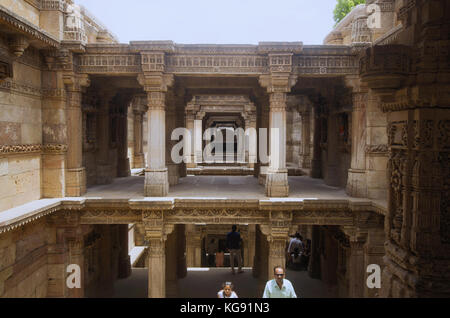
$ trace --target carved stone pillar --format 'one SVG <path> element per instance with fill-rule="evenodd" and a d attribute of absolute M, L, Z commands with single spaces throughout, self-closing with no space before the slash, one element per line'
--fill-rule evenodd
<path fill-rule="evenodd" d="M 177 257 L 180 252 L 177 247 L 178 231 L 174 230 L 171 234 L 167 236 L 165 251 L 166 263 L 166 297 L 172 298 L 177 296 Z"/>
<path fill-rule="evenodd" d="M 289 193 L 288 175 L 286 165 L 286 93 L 274 93 L 270 95 L 270 112 L 269 117 L 270 139 L 270 163 L 266 178 L 266 195 L 270 197 L 287 197 Z"/>
<path fill-rule="evenodd" d="M 66 102 L 66 95 L 63 82 L 62 71 L 43 71 L 42 74 L 43 81 L 42 100 L 42 142 L 44 146 L 42 157 L 42 197 L 46 198 L 63 197 L 66 195 L 66 183 L 65 179 L 66 167 L 67 135 Z M 52 69 L 51 63 L 48 68 Z"/>
<path fill-rule="evenodd" d="M 97 184 L 107 184 L 112 182 L 113 176 L 111 172 L 112 168 L 111 162 L 109 154 L 110 140 L 110 102 L 114 95 L 112 91 L 102 92 L 100 98 L 100 109 L 98 113 L 98 123 L 97 127 L 98 135 L 98 152 L 96 157 L 97 161 Z"/>
<path fill-rule="evenodd" d="M 313 278 L 320 279 L 321 277 L 320 253 L 320 226 L 316 225 L 312 225 L 311 242 L 311 252 L 310 261 L 308 266 L 308 270 L 309 276 Z"/>
<path fill-rule="evenodd" d="M 112 295 L 114 291 L 113 261 L 112 257 L 113 251 L 113 247 L 112 232 L 111 225 L 100 225 L 99 227 L 101 236 L 100 241 L 100 258 L 99 256 L 101 272 L 100 272 L 98 293 L 103 297 L 107 297 Z"/>
<path fill-rule="evenodd" d="M 310 112 L 311 111 L 307 110 L 301 113 L 301 129 L 302 133 L 301 138 L 301 146 L 300 165 L 302 168 L 309 169 L 311 166 L 310 143 L 310 133 L 311 127 L 310 123 L 311 121 L 310 116 Z"/>
<path fill-rule="evenodd" d="M 257 143 L 256 120 L 256 116 L 253 117 L 255 118 L 249 118 L 245 120 L 245 125 L 246 135 L 248 139 L 248 148 L 245 149 L 245 162 L 248 163 L 248 167 L 250 168 L 254 168 L 255 164 L 257 161 Z"/>
<path fill-rule="evenodd" d="M 313 157 L 311 163 L 311 178 L 322 178 L 322 171 L 321 164 L 322 166 L 321 153 L 321 145 L 320 147 L 321 139 L 321 134 L 322 130 L 321 119 L 319 111 L 317 104 L 313 109 L 314 125 L 313 133 L 314 131 L 313 140 Z"/>
<path fill-rule="evenodd" d="M 174 102 L 173 96 L 172 95 L 167 108 L 166 115 L 166 146 L 167 144 L 166 151 L 166 165 L 168 169 L 168 178 L 170 186 L 178 184 L 180 176 L 179 169 L 179 164 L 172 161 L 171 154 L 172 149 L 176 142 L 171 140 L 171 136 L 172 132 L 176 128 L 176 118 L 177 114 Z"/>
<path fill-rule="evenodd" d="M 201 239 L 202 237 L 201 228 L 192 224 L 188 224 L 186 227 L 186 261 L 187 267 L 201 267 Z"/>
<path fill-rule="evenodd" d="M 165 247 L 167 236 L 173 231 L 173 226 L 164 226 L 162 211 L 156 211 L 154 212 L 145 212 L 143 220 L 145 229 L 145 233 L 146 240 L 149 245 L 148 250 L 148 298 L 162 298 L 166 297 L 166 254 Z"/>
<path fill-rule="evenodd" d="M 367 92 L 367 88 L 361 88 L 359 83 L 352 85 L 360 87 L 355 87 L 353 92 L 352 129 L 351 134 L 352 138 L 351 163 L 351 167 L 348 171 L 348 177 L 346 191 L 348 195 L 355 197 L 367 197 L 366 161 L 365 151 L 366 153 L 366 118 Z"/>
<path fill-rule="evenodd" d="M 254 263 L 255 253 L 255 241 L 256 231 L 255 227 L 257 227 L 253 224 L 249 224 L 248 227 L 247 243 L 248 257 L 246 262 L 246 266 L 251 267 L 253 267 Z"/>
<path fill-rule="evenodd" d="M 202 125 L 205 114 L 204 112 L 198 112 L 195 118 L 194 123 L 194 131 L 193 135 L 194 145 L 194 163 L 197 165 L 202 162 L 203 154 L 203 146 L 202 148 L 203 142 L 203 129 Z"/>
<path fill-rule="evenodd" d="M 191 111 L 186 111 L 185 117 L 185 121 L 186 129 L 188 129 L 191 137 L 190 140 L 186 140 L 185 147 L 190 149 L 190 153 L 186 156 L 185 155 L 186 167 L 189 168 L 194 168 L 197 166 L 195 162 L 194 155 L 194 128 L 195 114 Z"/>
<path fill-rule="evenodd" d="M 66 86 L 67 102 L 67 121 L 68 147 L 66 161 L 67 165 L 66 182 L 66 195 L 74 197 L 80 196 L 86 192 L 86 182 L 85 169 L 82 162 L 82 122 L 81 99 L 82 91 L 83 87 L 87 87 L 90 83 L 87 75 L 75 75 L 73 74 L 64 78 Z"/>
<path fill-rule="evenodd" d="M 273 274 L 273 270 L 275 266 L 281 266 L 285 269 L 285 260 L 286 262 L 285 252 L 286 244 L 288 237 L 292 219 L 292 213 L 288 212 L 274 211 L 270 211 L 270 226 L 261 225 L 260 228 L 263 234 L 267 236 L 267 240 L 269 244 L 268 262 L 267 266 L 268 270 L 268 275 L 270 278 Z"/>
<path fill-rule="evenodd" d="M 118 224 L 119 238 L 119 266 L 118 273 L 119 271 L 118 278 L 125 278 L 131 275 L 131 268 L 130 257 L 128 252 L 129 246 L 128 248 L 129 229 L 128 224 Z"/>
<path fill-rule="evenodd" d="M 137 104 L 136 103 L 141 101 L 140 97 L 139 99 L 135 99 L 135 103 L 133 103 L 134 127 L 134 155 L 133 168 L 145 168 L 145 160 L 143 150 L 143 115 L 145 111 L 143 105 Z"/>
<path fill-rule="evenodd" d="M 128 138 L 127 117 L 128 99 L 123 97 L 120 101 L 121 103 L 119 110 L 118 123 L 118 128 L 119 132 L 118 137 L 118 147 L 117 152 L 118 158 L 117 177 L 125 177 L 130 176 L 131 173 L 130 168 L 130 164 L 128 156 Z"/>
<path fill-rule="evenodd" d="M 359 298 L 364 297 L 364 292 L 366 284 L 365 276 L 366 272 L 364 257 L 364 241 L 350 241 L 349 274 L 349 296 L 355 298 Z"/>
<path fill-rule="evenodd" d="M 147 94 L 148 112 L 148 153 L 147 155 L 148 165 L 145 171 L 145 179 L 144 192 L 145 196 L 167 196 L 169 189 L 168 170 L 166 166 L 166 98 L 167 86 L 172 84 L 173 77 L 167 77 L 162 74 L 150 75 L 139 76 L 138 80 L 143 87 Z"/>

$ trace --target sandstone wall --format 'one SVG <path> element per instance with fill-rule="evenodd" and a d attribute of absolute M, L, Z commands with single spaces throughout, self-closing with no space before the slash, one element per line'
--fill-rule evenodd
<path fill-rule="evenodd" d="M 46 297 L 47 293 L 48 281 L 47 277 L 48 273 L 47 258 L 47 239 L 48 231 L 43 231 L 46 222 L 42 220 L 34 222 L 20 228 L 14 231 L 0 234 L 0 297 Z"/>
<path fill-rule="evenodd" d="M 33 49 L 28 49 L 21 58 L 14 62 L 13 67 L 14 77 L 5 81 L 0 84 L 0 146 L 16 146 L 15 151 L 11 152 L 4 151 L 0 152 L 0 207 L 0 211 L 14 207 L 41 198 L 41 159 L 40 150 L 38 146 L 42 144 L 42 118 L 41 85 L 41 72 L 39 68 L 40 58 L 39 54 Z M 34 151 L 27 150 L 20 145 L 35 145 Z"/>

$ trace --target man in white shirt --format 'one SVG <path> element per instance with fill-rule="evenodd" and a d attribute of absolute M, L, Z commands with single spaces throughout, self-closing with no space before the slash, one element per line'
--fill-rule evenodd
<path fill-rule="evenodd" d="M 297 296 L 291 282 L 285 278 L 285 273 L 284 268 L 280 266 L 276 266 L 274 269 L 274 274 L 275 278 L 267 282 L 265 288 L 263 295 L 263 298 L 297 298 Z"/>

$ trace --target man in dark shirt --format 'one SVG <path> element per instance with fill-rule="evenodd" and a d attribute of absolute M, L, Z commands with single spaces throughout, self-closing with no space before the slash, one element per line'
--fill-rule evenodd
<path fill-rule="evenodd" d="M 232 231 L 227 234 L 226 246 L 230 253 L 230 263 L 232 271 L 232 274 L 235 274 L 234 265 L 234 259 L 235 255 L 237 257 L 238 267 L 238 273 L 242 273 L 243 272 L 242 268 L 241 247 L 241 240 L 240 233 L 236 231 L 237 227 L 238 226 L 234 225 L 232 227 Z"/>

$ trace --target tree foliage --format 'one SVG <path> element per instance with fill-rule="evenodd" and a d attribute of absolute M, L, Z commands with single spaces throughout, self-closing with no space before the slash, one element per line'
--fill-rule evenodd
<path fill-rule="evenodd" d="M 334 16 L 334 20 L 337 24 L 357 5 L 365 3 L 365 0 L 337 0 L 337 3 L 335 8 L 333 12 Z"/>

